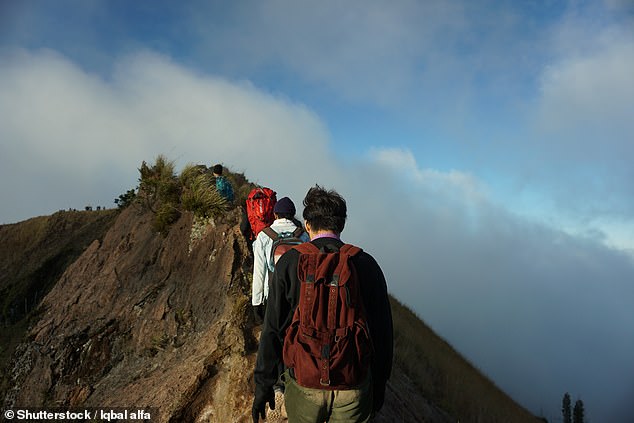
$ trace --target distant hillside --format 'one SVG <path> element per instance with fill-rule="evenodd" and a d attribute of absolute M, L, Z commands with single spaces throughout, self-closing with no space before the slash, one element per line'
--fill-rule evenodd
<path fill-rule="evenodd" d="M 101 239 L 116 217 L 118 210 L 105 210 L 88 212 L 68 211 L 61 211 L 52 215 L 33 218 L 17 224 L 0 225 L 0 307 L 2 321 L 6 323 L 18 321 L 38 303 L 53 285 L 69 264 L 79 257 L 90 243 L 97 239 Z"/>
<path fill-rule="evenodd" d="M 0 225 L 0 323 L 2 327 L 0 334 L 0 389 L 6 388 L 7 378 L 6 366 L 15 346 L 23 338 L 30 318 L 35 318 L 34 310 L 70 264 L 74 262 L 95 239 L 101 239 L 115 220 L 119 210 L 103 210 L 86 212 L 70 211 L 62 211 L 49 216 L 36 217 L 16 224 Z"/>
<path fill-rule="evenodd" d="M 0 227 L 0 264 L 2 271 L 0 289 L 14 300 L 5 300 L 3 324 L 21 341 L 9 362 L 3 357 L 5 381 L 0 392 L 5 408 L 21 406 L 106 407 L 150 407 L 160 412 L 160 422 L 249 422 L 253 388 L 252 374 L 260 328 L 254 324 L 249 303 L 252 257 L 241 229 L 245 219 L 241 207 L 232 207 L 214 217 L 201 218 L 185 210 L 158 234 L 154 212 L 137 203 L 122 211 L 61 213 Z M 386 404 L 376 422 L 535 422 L 540 421 L 511 400 L 398 301 L 392 299 L 396 341 L 395 368 L 386 393 Z M 30 329 L 23 337 L 27 319 L 16 308 L 25 299 Z M 243 196 L 248 185 L 235 187 Z M 240 178 L 232 177 L 238 186 Z"/>

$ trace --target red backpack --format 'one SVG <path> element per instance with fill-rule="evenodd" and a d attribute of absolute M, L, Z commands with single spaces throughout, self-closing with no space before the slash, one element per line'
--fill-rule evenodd
<path fill-rule="evenodd" d="M 249 194 L 246 201 L 246 211 L 252 233 L 252 239 L 255 239 L 261 230 L 271 225 L 274 220 L 274 215 L 273 210 L 274 206 L 277 201 L 276 196 L 276 192 L 267 187 L 260 187 L 258 188 L 254 188 Z"/>
<path fill-rule="evenodd" d="M 286 332 L 283 349 L 284 364 L 291 369 L 298 384 L 310 388 L 331 390 L 340 389 L 350 389 L 360 385 L 366 378 L 371 362 L 373 350 L 357 273 L 351 262 L 352 257 L 362 251 L 360 248 L 347 244 L 337 251 L 322 251 L 310 242 L 293 247 L 300 252 L 298 264 L 298 276 L 301 282 L 299 300 L 290 325 Z"/>

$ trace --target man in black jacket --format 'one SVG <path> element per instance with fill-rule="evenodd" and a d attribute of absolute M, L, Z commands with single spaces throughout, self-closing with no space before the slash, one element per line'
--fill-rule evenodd
<path fill-rule="evenodd" d="M 287 370 L 283 375 L 279 375 L 285 333 L 291 322 L 300 297 L 300 283 L 297 270 L 300 253 L 296 250 L 290 250 L 278 260 L 270 285 L 268 301 L 254 374 L 255 384 L 255 397 L 252 409 L 253 421 L 257 423 L 260 417 L 265 418 L 265 407 L 267 403 L 275 409 L 275 398 L 273 387 L 281 376 L 285 384 L 285 400 L 289 423 L 304 422 L 319 423 L 332 420 L 352 422 L 365 422 L 382 407 L 385 393 L 385 386 L 391 372 L 393 352 L 393 332 L 391 312 L 385 278 L 378 264 L 369 254 L 362 252 L 352 257 L 352 263 L 357 273 L 368 326 L 374 350 L 369 374 L 365 381 L 356 386 L 344 390 L 314 389 L 300 386 L 294 378 L 292 369 Z M 316 186 L 309 190 L 304 200 L 304 220 L 312 243 L 317 247 L 337 250 L 345 244 L 340 239 L 347 215 L 346 201 L 336 192 Z"/>

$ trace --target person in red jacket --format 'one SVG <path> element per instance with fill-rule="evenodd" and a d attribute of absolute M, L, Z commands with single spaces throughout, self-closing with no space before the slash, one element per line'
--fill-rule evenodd
<path fill-rule="evenodd" d="M 386 385 L 391 373 L 393 354 L 393 331 L 392 318 L 386 282 L 382 271 L 372 256 L 362 251 L 350 259 L 356 272 L 373 348 L 372 359 L 367 377 L 357 385 L 343 389 L 317 389 L 301 386 L 294 377 L 292 368 L 280 375 L 285 335 L 291 322 L 300 297 L 300 281 L 298 275 L 299 250 L 290 250 L 279 259 L 272 277 L 254 373 L 255 391 L 252 413 L 254 423 L 265 417 L 266 404 L 275 409 L 275 397 L 273 386 L 281 379 L 285 385 L 285 405 L 290 423 L 303 422 L 319 423 L 328 421 L 367 422 L 383 405 Z M 335 191 L 315 186 L 309 190 L 304 200 L 303 218 L 312 243 L 323 251 L 338 251 L 345 244 L 340 238 L 347 216 L 346 201 Z"/>

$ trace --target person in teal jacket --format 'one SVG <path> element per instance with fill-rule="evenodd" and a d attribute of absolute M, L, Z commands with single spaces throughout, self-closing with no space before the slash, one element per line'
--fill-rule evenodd
<path fill-rule="evenodd" d="M 223 166 L 220 164 L 216 164 L 212 169 L 213 175 L 216 179 L 216 188 L 222 197 L 229 202 L 232 202 L 234 199 L 234 195 L 233 188 L 230 182 L 222 175 L 223 171 Z"/>

